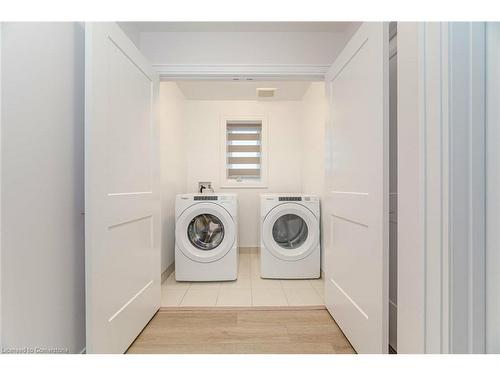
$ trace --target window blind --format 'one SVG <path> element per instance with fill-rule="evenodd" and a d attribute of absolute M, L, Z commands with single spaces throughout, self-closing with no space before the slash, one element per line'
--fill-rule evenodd
<path fill-rule="evenodd" d="M 242 180 L 249 179 L 253 180 L 260 179 L 261 175 L 261 161 L 262 121 L 228 121 L 226 124 L 226 146 L 227 154 L 226 163 L 227 179 Z"/>

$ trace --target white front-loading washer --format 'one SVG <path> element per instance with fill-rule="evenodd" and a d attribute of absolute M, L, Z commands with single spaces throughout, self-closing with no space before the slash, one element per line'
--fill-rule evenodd
<path fill-rule="evenodd" d="M 237 208 L 237 194 L 181 194 L 176 196 L 175 260 L 175 278 L 179 281 L 213 281 L 236 280 L 238 267 Z"/>
<path fill-rule="evenodd" d="M 319 197 L 315 196 L 298 194 L 261 194 L 261 278 L 293 279 L 311 279 L 320 277 L 320 204 Z"/>

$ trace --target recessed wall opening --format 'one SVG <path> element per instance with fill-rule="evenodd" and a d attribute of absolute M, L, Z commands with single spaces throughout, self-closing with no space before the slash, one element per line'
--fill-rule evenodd
<path fill-rule="evenodd" d="M 324 137 L 327 112 L 325 86 L 322 81 L 288 80 L 271 81 L 255 80 L 183 80 L 160 82 L 160 122 L 162 185 L 165 189 L 163 196 L 163 220 L 167 223 L 174 223 L 175 195 L 182 193 L 196 193 L 201 182 L 210 183 L 211 193 L 238 194 L 238 239 L 240 251 L 237 282 L 176 282 L 173 269 L 175 233 L 169 226 L 164 227 L 162 253 L 164 277 L 162 307 L 166 309 L 243 307 L 254 308 L 295 308 L 300 306 L 310 309 L 324 309 L 323 282 L 318 269 L 318 278 L 298 280 L 262 279 L 259 252 L 261 244 L 261 194 L 282 192 L 315 195 L 320 200 L 324 190 Z M 299 221 L 279 221 L 273 233 L 280 238 L 284 249 L 297 252 L 305 240 L 295 245 L 292 232 L 297 229 L 298 238 L 303 239 L 305 233 L 314 237 L 314 229 L 294 228 Z M 285 217 L 300 217 L 290 212 Z M 167 189 L 175 180 L 175 189 Z"/>

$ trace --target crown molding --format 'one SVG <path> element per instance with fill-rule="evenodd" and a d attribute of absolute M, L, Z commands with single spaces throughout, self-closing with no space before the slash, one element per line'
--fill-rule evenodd
<path fill-rule="evenodd" d="M 158 72 L 161 81 L 176 80 L 258 80 L 305 80 L 322 81 L 329 67 L 328 65 L 189 65 L 181 64 L 177 65 L 163 64 L 153 64 L 153 68 Z"/>

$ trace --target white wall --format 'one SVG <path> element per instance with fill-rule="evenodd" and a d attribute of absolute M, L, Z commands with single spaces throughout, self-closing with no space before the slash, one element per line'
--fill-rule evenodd
<path fill-rule="evenodd" d="M 484 92 L 484 23 L 398 23 L 398 283 L 398 353 L 484 353 L 484 221 L 485 215 L 484 192 Z"/>
<path fill-rule="evenodd" d="M 259 233 L 260 207 L 259 194 L 269 192 L 300 192 L 302 188 L 301 177 L 301 144 L 302 130 L 300 101 L 281 101 L 271 102 L 249 101 L 186 101 L 186 117 L 187 187 L 187 192 L 196 192 L 199 181 L 212 181 L 215 190 L 219 192 L 238 192 L 239 204 L 239 245 L 243 247 L 253 247 L 260 246 Z M 220 117 L 226 115 L 235 115 L 239 116 L 250 115 L 263 115 L 267 117 L 268 123 L 268 189 L 220 189 Z"/>
<path fill-rule="evenodd" d="M 448 353 L 448 335 L 444 334 L 448 328 L 448 280 L 447 273 L 449 216 L 447 191 L 448 183 L 448 139 L 444 136 L 448 131 L 447 99 L 443 87 L 447 87 L 446 70 L 442 68 L 442 60 L 447 52 L 444 29 L 445 23 L 398 23 L 398 164 L 398 292 L 397 297 L 398 305 L 397 339 L 398 353 Z"/>
<path fill-rule="evenodd" d="M 140 31 L 136 24 L 132 22 L 117 22 L 117 23 L 130 40 L 134 43 L 134 44 L 138 49 L 140 46 Z"/>
<path fill-rule="evenodd" d="M 449 84 L 443 83 L 442 87 L 449 87 L 447 110 L 442 117 L 450 119 L 448 133 L 443 133 L 444 143 L 449 142 L 449 171 L 448 177 L 449 203 L 449 256 L 444 258 L 444 266 L 449 268 L 449 332 L 449 353 L 485 353 L 485 347 L 485 236 L 485 138 L 485 24 L 480 22 L 452 22 L 444 29 L 448 34 Z"/>
<path fill-rule="evenodd" d="M 486 37 L 487 41 L 486 50 L 487 61 L 486 70 L 486 150 L 486 269 L 486 352 L 491 353 L 500 353 L 500 296 L 499 292 L 500 280 L 500 233 L 499 229 L 500 223 L 500 169 L 498 161 L 500 157 L 499 145 L 500 141 L 500 109 L 498 105 L 500 98 L 500 23 L 488 23 L 486 29 Z"/>
<path fill-rule="evenodd" d="M 85 347 L 84 262 L 83 127 L 84 93 L 84 32 L 82 23 L 7 23 L 2 25 L 1 78 L 2 89 L 1 148 L 1 234 L 2 268 L 1 272 L 2 324 L 2 348 L 59 348 L 79 353 Z"/>
<path fill-rule="evenodd" d="M 186 64 L 216 65 L 220 64 L 267 65 L 330 65 L 343 47 L 348 39 L 344 33 L 338 32 L 141 32 L 140 37 L 140 49 L 153 64 L 167 64 L 171 65 Z"/>
<path fill-rule="evenodd" d="M 421 172 L 424 168 L 422 155 L 424 148 L 422 136 L 419 99 L 422 95 L 419 83 L 419 74 L 421 54 L 419 47 L 419 27 L 417 23 L 398 23 L 398 71 L 397 75 L 398 87 L 398 176 L 398 307 L 397 340 L 399 353 L 425 353 L 425 292 L 423 280 L 425 276 L 424 254 L 425 242 L 423 238 L 425 220 L 422 208 L 425 196 Z"/>
<path fill-rule="evenodd" d="M 2 278 L 3 280 L 2 263 L 3 250 L 2 241 L 2 214 L 3 210 L 2 203 L 2 163 L 2 149 L 1 145 L 2 141 L 2 122 L 3 118 L 2 111 L 2 86 L 3 88 L 2 79 L 2 61 L 3 39 L 2 35 L 3 31 L 3 24 L 4 23 L 0 22 L 0 348 L 4 347 L 3 346 L 3 332 L 2 328 L 3 324 L 2 305 Z"/>
<path fill-rule="evenodd" d="M 159 99 L 160 105 L 160 155 L 161 161 L 162 233 L 162 247 L 161 256 L 162 262 L 161 267 L 163 273 L 174 261 L 175 239 L 174 231 L 175 225 L 175 194 L 186 193 L 186 153 L 184 131 L 185 100 L 181 92 L 175 83 L 171 82 L 161 82 L 160 87 Z"/>
<path fill-rule="evenodd" d="M 325 87 L 323 82 L 313 82 L 303 98 L 302 105 L 302 114 L 301 123 L 302 133 L 301 162 L 302 174 L 302 192 L 306 194 L 312 194 L 317 195 L 323 198 L 325 187 L 325 136 L 327 109 L 327 102 L 325 94 Z M 324 259 L 323 254 L 324 242 L 322 237 L 321 242 L 322 253 L 321 262 L 323 270 Z M 327 221 L 322 218 L 322 225 Z"/>
<path fill-rule="evenodd" d="M 2 314 L 2 281 L 3 277 L 2 268 L 2 255 L 3 250 L 2 241 L 2 208 L 2 179 L 1 175 L 2 167 L 2 154 L 1 150 L 2 134 L 2 96 L 2 61 L 3 39 L 2 35 L 3 29 L 3 24 L 4 23 L 0 22 L 0 348 L 3 347 L 3 340 L 2 327 L 3 323 Z"/>

